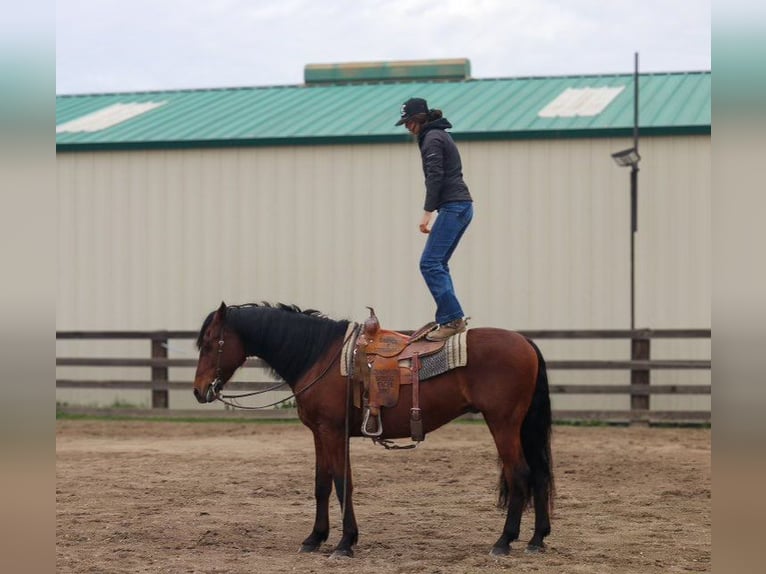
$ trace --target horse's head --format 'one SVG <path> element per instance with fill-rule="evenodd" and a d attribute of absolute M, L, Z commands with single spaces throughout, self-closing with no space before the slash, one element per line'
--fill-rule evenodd
<path fill-rule="evenodd" d="M 200 403 L 208 403 L 214 401 L 226 383 L 247 358 L 242 340 L 232 328 L 228 326 L 226 321 L 227 309 L 226 304 L 222 302 L 218 310 L 210 314 L 203 323 L 197 341 L 199 356 L 193 388 L 194 395 Z"/>

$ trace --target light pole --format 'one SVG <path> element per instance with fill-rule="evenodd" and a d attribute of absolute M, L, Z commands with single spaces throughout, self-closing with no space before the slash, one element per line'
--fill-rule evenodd
<path fill-rule="evenodd" d="M 639 62 L 639 56 L 637 51 L 635 55 L 634 80 L 634 108 L 633 147 L 613 154 L 612 158 L 620 167 L 630 167 L 631 216 L 630 247 L 630 318 L 631 340 L 631 361 L 648 361 L 650 357 L 650 340 L 645 333 L 635 333 L 635 235 L 638 229 L 637 219 L 638 199 L 638 164 L 640 160 L 638 140 L 639 130 L 639 76 L 638 72 Z M 648 413 L 650 405 L 648 392 L 644 393 L 631 392 L 631 412 L 636 413 L 641 412 Z M 631 371 L 631 386 L 648 386 L 650 382 L 650 374 L 649 369 L 633 367 Z M 631 422 L 639 422 L 639 418 Z"/>
<path fill-rule="evenodd" d="M 630 244 L 630 326 L 631 330 L 635 329 L 635 234 L 638 230 L 637 217 L 638 203 L 637 199 L 638 189 L 638 165 L 640 159 L 638 143 L 639 103 L 638 53 L 636 51 L 635 56 L 634 87 L 634 108 L 633 147 L 613 154 L 612 157 L 617 164 L 622 167 L 631 167 L 630 179 L 631 199 L 631 221 Z"/>

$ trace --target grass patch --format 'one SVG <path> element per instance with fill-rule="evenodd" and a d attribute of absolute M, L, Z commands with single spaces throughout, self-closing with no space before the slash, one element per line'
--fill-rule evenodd
<path fill-rule="evenodd" d="M 266 418 L 260 419 L 256 418 L 214 417 L 190 417 L 137 416 L 110 414 L 101 415 L 74 413 L 56 412 L 56 420 L 111 421 L 166 422 L 199 423 L 273 424 L 302 424 L 300 420 L 296 418 L 292 419 L 286 418 Z"/>
<path fill-rule="evenodd" d="M 106 408 L 117 409 L 123 409 L 127 410 L 132 409 L 148 408 L 148 404 L 145 403 L 139 404 L 132 403 L 121 399 L 116 399 Z"/>
<path fill-rule="evenodd" d="M 169 422 L 192 423 L 280 424 L 285 425 L 297 425 L 302 424 L 300 420 L 296 418 L 219 417 L 207 416 L 145 416 L 124 414 L 92 414 L 67 412 L 63 409 L 66 405 L 57 403 L 56 420 L 111 421 Z M 553 422 L 553 426 L 566 427 L 630 427 L 629 423 L 624 422 L 589 420 L 561 420 Z M 710 429 L 712 424 L 703 422 L 659 422 L 650 424 L 650 428 L 681 428 Z M 459 418 L 450 422 L 462 425 L 486 425 L 484 418 Z"/>
<path fill-rule="evenodd" d="M 562 420 L 554 421 L 552 425 L 557 426 L 587 427 L 597 427 L 620 426 L 628 426 L 628 423 L 604 421 L 592 420 L 578 420 L 575 419 L 571 420 Z"/>
<path fill-rule="evenodd" d="M 712 426 L 710 422 L 656 422 L 649 425 L 653 428 L 689 428 L 710 429 Z"/>

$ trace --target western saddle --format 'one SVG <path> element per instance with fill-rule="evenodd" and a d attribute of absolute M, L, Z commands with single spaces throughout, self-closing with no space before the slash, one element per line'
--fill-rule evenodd
<path fill-rule="evenodd" d="M 363 324 L 354 348 L 354 376 L 362 384 L 355 389 L 355 404 L 364 408 L 364 416 L 361 430 L 363 435 L 376 439 L 382 435 L 383 429 L 380 413 L 382 407 L 392 408 L 398 403 L 401 385 L 411 385 L 412 395 L 412 407 L 410 412 L 411 434 L 412 441 L 421 442 L 424 438 L 421 410 L 419 404 L 420 358 L 436 353 L 443 349 L 446 341 L 429 341 L 424 337 L 436 324 L 430 323 L 411 335 L 382 329 L 373 308 L 369 306 L 370 315 Z"/>

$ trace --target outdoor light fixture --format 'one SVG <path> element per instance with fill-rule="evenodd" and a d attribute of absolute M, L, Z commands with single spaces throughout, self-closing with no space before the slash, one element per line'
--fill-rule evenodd
<path fill-rule="evenodd" d="M 617 165 L 623 167 L 636 167 L 641 158 L 636 148 L 634 147 L 622 151 L 611 154 L 612 157 Z"/>

